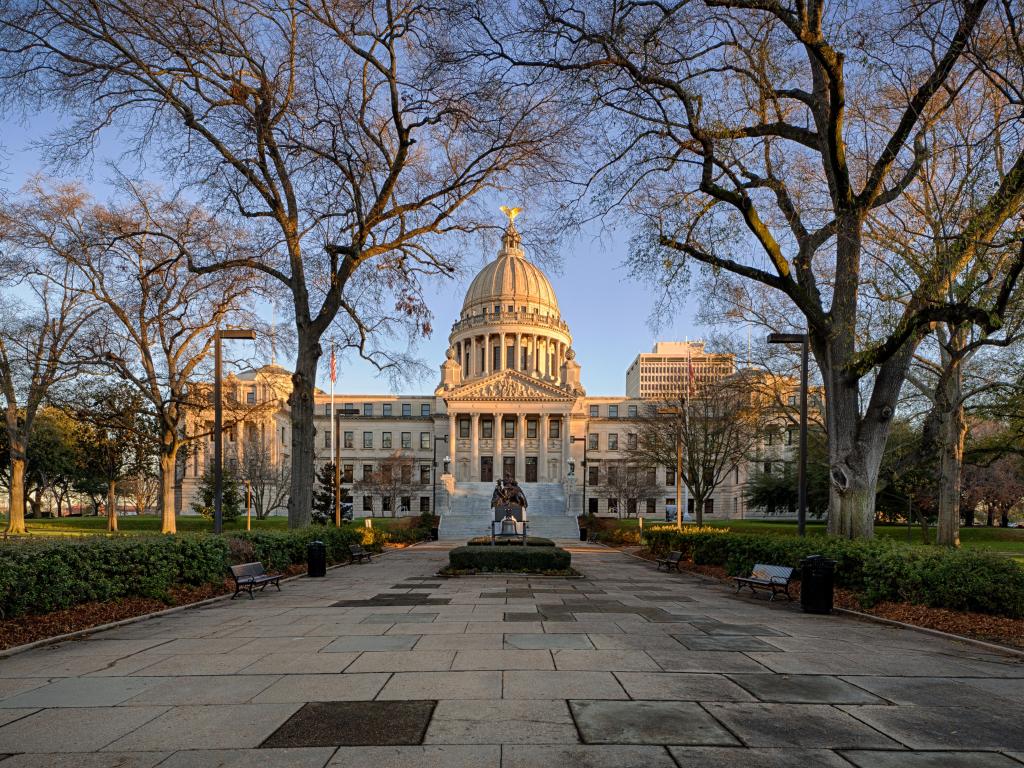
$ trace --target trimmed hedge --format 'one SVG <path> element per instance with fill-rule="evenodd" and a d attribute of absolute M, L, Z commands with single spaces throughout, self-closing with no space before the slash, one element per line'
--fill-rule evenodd
<path fill-rule="evenodd" d="M 526 543 L 527 546 L 538 546 L 551 547 L 555 546 L 554 541 L 543 537 L 539 537 L 527 536 Z M 474 537 L 466 543 L 470 546 L 480 546 L 485 545 L 490 546 L 492 542 L 489 536 Z M 522 546 L 522 538 L 508 539 L 497 538 L 495 544 L 499 546 L 505 546 L 509 545 Z"/>
<path fill-rule="evenodd" d="M 571 557 L 569 552 L 557 547 L 499 547 L 473 545 L 454 548 L 449 553 L 450 568 L 457 570 L 534 572 L 563 571 L 570 569 Z"/>
<path fill-rule="evenodd" d="M 222 583 L 231 564 L 259 560 L 270 570 L 281 570 L 291 565 L 305 563 L 307 543 L 318 539 L 326 544 L 329 563 L 349 560 L 348 543 L 363 543 L 363 528 L 345 527 L 338 529 L 317 527 L 285 532 L 262 532 L 234 533 L 223 536 L 192 535 L 130 537 L 85 537 L 74 539 L 12 540 L 0 545 L 0 616 L 50 612 L 90 601 L 107 601 L 127 597 L 141 597 L 168 600 L 171 587 L 197 585 Z M 363 545 L 379 551 L 380 544 L 371 540 Z"/>
<path fill-rule="evenodd" d="M 645 531 L 645 540 L 653 553 L 660 554 L 677 549 L 696 564 L 723 565 L 730 575 L 746 575 L 757 562 L 789 566 L 799 569 L 801 560 L 811 554 L 821 554 L 836 561 L 836 585 L 858 592 L 862 605 L 869 606 L 884 601 L 902 601 L 938 608 L 1024 618 L 1024 569 L 1011 559 L 973 550 L 913 547 L 884 540 L 856 541 L 819 537 L 801 539 L 770 535 L 738 534 L 714 530 L 678 531 L 670 527 Z"/>

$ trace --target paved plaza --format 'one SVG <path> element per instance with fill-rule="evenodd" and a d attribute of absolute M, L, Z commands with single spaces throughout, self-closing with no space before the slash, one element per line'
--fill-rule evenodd
<path fill-rule="evenodd" d="M 0 768 L 121 768 L 235 766 L 418 768 L 525 768 L 532 766 L 612 768 L 795 768 L 923 768 L 1008 768 L 1024 764 L 1020 703 L 1024 689 L 1024 662 L 969 645 L 846 618 L 805 615 L 795 606 L 732 595 L 724 586 L 683 575 L 657 573 L 651 564 L 599 546 L 572 547 L 574 564 L 587 578 L 574 580 L 515 577 L 434 578 L 446 559 L 446 547 L 435 544 L 389 553 L 372 564 L 331 570 L 326 579 L 288 581 L 281 590 L 121 627 L 90 638 L 0 659 L 0 755 Z"/>

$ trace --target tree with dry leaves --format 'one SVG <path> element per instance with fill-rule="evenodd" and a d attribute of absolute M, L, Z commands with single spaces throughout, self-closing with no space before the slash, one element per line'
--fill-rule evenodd
<path fill-rule="evenodd" d="M 859 6 L 815 0 L 790 4 L 768 0 L 689 0 L 668 4 L 632 1 L 536 0 L 515 9 L 480 0 L 477 24 L 486 32 L 477 55 L 511 61 L 526 70 L 559 73 L 565 87 L 594 105 L 591 124 L 600 138 L 584 146 L 588 186 L 600 211 L 619 211 L 639 228 L 634 254 L 659 284 L 688 279 L 690 263 L 753 281 L 782 296 L 797 321 L 788 330 L 807 331 L 826 393 L 831 491 L 829 533 L 849 537 L 872 537 L 875 491 L 884 447 L 913 352 L 935 322 L 969 322 L 991 333 L 1002 325 L 1003 313 L 1024 266 L 1024 249 L 1018 248 L 986 297 L 951 297 L 950 286 L 960 273 L 994 247 L 1021 240 L 1018 215 L 1024 202 L 1024 142 L 1018 130 L 999 148 L 1006 160 L 1002 177 L 989 169 L 983 196 L 942 246 L 942 257 L 908 274 L 899 311 L 866 328 L 862 276 L 870 258 L 864 249 L 869 218 L 900 200 L 914 184 L 929 153 L 928 131 L 984 79 L 1002 91 L 1001 100 L 1019 106 L 1024 58 L 1019 31 L 1020 1 L 954 0 Z M 971 119 L 982 126 L 994 117 L 991 102 L 980 102 Z"/>
<path fill-rule="evenodd" d="M 10 0 L 0 10 L 0 103 L 61 108 L 70 120 L 45 140 L 53 158 L 71 163 L 87 157 L 105 127 L 116 126 L 127 149 L 164 160 L 165 173 L 206 197 L 211 208 L 232 213 L 254 244 L 249 253 L 189 259 L 190 268 L 206 274 L 239 268 L 263 273 L 287 296 L 293 315 L 296 349 L 291 406 L 292 462 L 289 525 L 309 524 L 314 463 L 313 389 L 324 335 L 337 326 L 359 354 L 384 367 L 393 364 L 386 352 L 377 348 L 365 314 L 376 309 L 429 333 L 429 313 L 422 302 L 421 282 L 425 276 L 453 274 L 460 252 L 449 235 L 477 229 L 482 219 L 471 202 L 481 192 L 551 175 L 567 122 L 551 104 L 562 96 L 545 75 L 513 75 L 506 66 L 460 56 L 463 3 L 365 0 L 343 3 L 301 0 L 287 5 L 266 0 L 167 0 L 157 3 L 61 0 Z"/>

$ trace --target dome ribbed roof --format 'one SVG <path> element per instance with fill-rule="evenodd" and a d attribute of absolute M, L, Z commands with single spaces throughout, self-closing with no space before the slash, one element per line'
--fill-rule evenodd
<path fill-rule="evenodd" d="M 517 309 L 531 304 L 550 309 L 555 315 L 559 313 L 558 303 L 553 289 L 547 277 L 541 270 L 526 259 L 521 249 L 519 235 L 511 226 L 503 238 L 503 245 L 497 258 L 482 269 L 470 284 L 464 300 L 463 311 L 475 314 L 482 307 L 487 307 L 489 313 L 494 304 L 500 305 L 505 312 L 511 304 Z"/>

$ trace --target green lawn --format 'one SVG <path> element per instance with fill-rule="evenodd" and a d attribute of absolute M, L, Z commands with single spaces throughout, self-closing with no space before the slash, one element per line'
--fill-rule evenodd
<path fill-rule="evenodd" d="M 52 536 L 107 535 L 107 517 L 88 517 L 26 519 L 26 523 L 29 535 Z M 118 535 L 138 535 L 159 533 L 160 528 L 160 517 L 155 515 L 126 515 L 118 517 Z M 177 528 L 180 533 L 207 533 L 212 531 L 212 520 L 196 516 L 178 516 Z M 252 530 L 272 531 L 287 530 L 287 518 L 282 515 L 261 520 L 252 518 Z M 224 523 L 224 531 L 245 531 L 246 520 L 243 516 L 234 521 Z M 387 529 L 396 523 L 394 518 L 373 518 L 373 527 Z M 6 526 L 6 516 L 0 515 L 0 524 Z M 362 526 L 364 518 L 356 518 L 355 524 Z"/>
<path fill-rule="evenodd" d="M 1009 529 L 981 527 L 976 526 L 971 528 L 960 527 L 961 547 L 1024 556 L 1024 528 Z M 728 521 L 707 521 L 707 526 L 726 527 L 735 532 L 790 536 L 795 536 L 797 531 L 795 521 L 732 520 Z M 908 542 L 908 530 L 906 525 L 878 524 L 875 528 L 876 537 Z M 807 536 L 824 536 L 826 532 L 824 523 L 810 522 L 807 526 Z M 911 531 L 910 542 L 915 545 L 922 545 L 922 533 L 920 527 L 915 525 Z M 638 524 L 636 519 L 618 521 L 620 527 L 635 528 Z M 933 525 L 929 530 L 929 540 L 934 542 L 935 530 Z M 656 523 L 646 519 L 645 526 L 665 524 L 660 521 Z"/>

